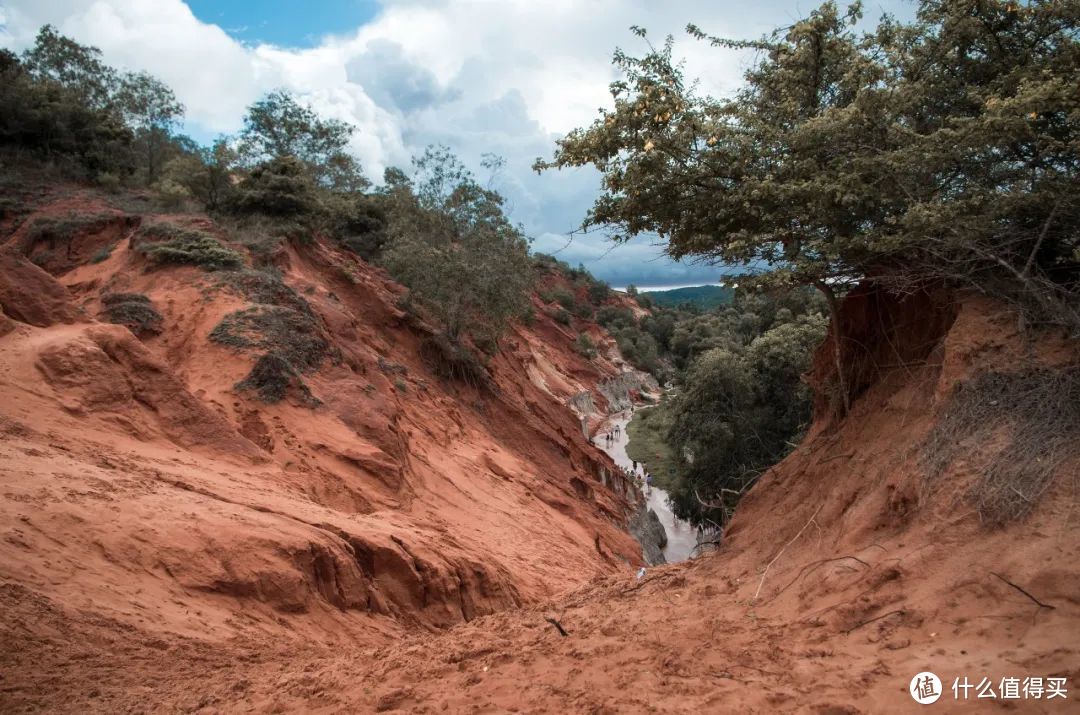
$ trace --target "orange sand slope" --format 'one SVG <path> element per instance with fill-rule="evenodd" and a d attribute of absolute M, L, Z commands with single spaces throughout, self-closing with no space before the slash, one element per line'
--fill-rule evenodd
<path fill-rule="evenodd" d="M 151 711 L 555 712 L 901 712 L 918 708 L 906 692 L 911 676 L 928 669 L 943 678 L 1066 677 L 1071 701 L 1021 701 L 1023 710 L 1063 712 L 1080 697 L 1080 578 L 1075 461 L 1062 464 L 1051 487 L 1025 519 L 995 529 L 982 524 L 968 497 L 982 460 L 994 458 L 1008 438 L 1007 424 L 971 458 L 959 458 L 931 480 L 919 454 L 953 395 L 979 373 L 1076 362 L 1074 347 L 1049 336 L 1033 345 L 1019 336 L 1014 320 L 988 301 L 919 294 L 899 303 L 871 293 L 856 293 L 845 305 L 846 364 L 858 395 L 848 417 L 834 420 L 824 399 L 812 431 L 794 453 L 758 481 L 727 530 L 723 547 L 693 562 L 657 568 L 636 581 L 639 548 L 622 529 L 630 504 L 598 481 L 607 459 L 587 443 L 565 401 L 617 371 L 609 360 L 589 366 L 570 347 L 575 334 L 540 316 L 534 328 L 517 328 L 490 368 L 494 389 L 442 381 L 422 355 L 428 328 L 396 307 L 397 288 L 380 273 L 323 242 L 286 248 L 274 259 L 289 285 L 305 296 L 341 355 L 304 380 L 321 405 L 311 408 L 297 395 L 270 407 L 232 389 L 254 359 L 206 340 L 210 329 L 245 301 L 192 268 L 145 271 L 121 224 L 106 238 L 84 237 L 48 274 L 23 258 L 36 250 L 9 238 L 0 268 L 0 533 L 0 710 Z M 95 323 L 101 291 L 145 292 L 164 314 L 165 331 L 141 343 L 122 327 Z M 831 353 L 823 351 L 809 380 L 825 394 L 831 382 Z M 106 261 L 89 265 L 84 258 L 102 239 L 121 242 Z M 557 619 L 570 635 L 561 637 L 547 618 Z"/>

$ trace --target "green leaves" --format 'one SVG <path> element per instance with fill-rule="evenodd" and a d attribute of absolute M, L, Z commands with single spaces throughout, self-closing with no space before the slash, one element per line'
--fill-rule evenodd
<path fill-rule="evenodd" d="M 402 283 L 436 319 L 452 342 L 470 336 L 475 344 L 495 343 L 512 319 L 524 313 L 532 274 L 525 236 L 503 215 L 501 195 L 478 184 L 470 173 L 446 147 L 429 147 L 423 155 L 414 159 L 415 174 L 410 180 L 397 170 L 388 186 L 390 230 L 381 260 L 394 278 Z"/>
<path fill-rule="evenodd" d="M 286 90 L 275 90 L 249 106 L 240 135 L 239 152 L 246 164 L 253 166 L 275 159 L 291 157 L 304 165 L 318 184 L 336 189 L 363 189 L 370 184 L 362 176 L 358 163 L 344 150 L 356 128 L 346 122 L 321 117 L 309 106 L 301 104 Z"/>
<path fill-rule="evenodd" d="M 589 126 L 575 130 L 559 141 L 553 160 L 537 160 L 537 170 L 592 164 L 603 172 L 603 190 L 586 218 L 586 226 L 605 225 L 621 240 L 643 232 L 665 237 L 669 254 L 677 258 L 694 256 L 769 273 L 759 281 L 775 284 L 855 281 L 869 278 L 908 285 L 933 282 L 972 287 L 1040 307 L 1035 318 L 1080 328 L 1077 261 L 1080 184 L 1080 5 L 1042 0 L 1020 5 L 997 1 L 970 3 L 922 0 L 916 21 L 904 25 L 886 17 L 870 35 L 855 32 L 861 9 L 856 3 L 843 12 L 830 2 L 758 43 L 714 38 L 692 24 L 687 33 L 716 47 L 760 50 L 741 87 L 731 98 L 698 97 L 673 58 L 671 41 L 636 58 L 617 50 L 613 62 L 624 77 L 612 85 L 613 104 Z"/>

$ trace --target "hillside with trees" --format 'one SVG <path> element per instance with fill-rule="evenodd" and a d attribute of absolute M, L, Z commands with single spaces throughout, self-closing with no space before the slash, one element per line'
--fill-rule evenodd
<path fill-rule="evenodd" d="M 734 291 L 724 286 L 706 285 L 671 289 L 659 291 L 642 291 L 641 294 L 645 296 L 655 305 L 672 308 L 683 306 L 693 306 L 703 310 L 709 310 L 731 302 Z"/>
<path fill-rule="evenodd" d="M 717 263 L 736 285 L 715 305 L 619 291 L 556 256 L 537 253 L 493 181 L 503 161 L 485 154 L 480 177 L 448 148 L 433 144 L 376 180 L 350 150 L 358 128 L 279 88 L 250 103 L 237 132 L 203 145 L 180 132 L 186 108 L 155 76 L 111 68 L 100 52 L 45 25 L 25 52 L 0 51 L 0 656 L 0 712 L 896 712 L 939 697 L 944 709 L 1067 710 L 1077 696 L 1080 650 L 1080 82 L 1080 3 L 1060 0 L 918 0 L 909 19 L 864 17 L 863 4 L 826 2 L 759 39 L 715 37 L 692 23 L 685 30 L 698 51 L 742 62 L 743 80 L 731 93 L 710 97 L 677 57 L 675 42 L 632 27 L 640 52 L 614 51 L 610 99 L 593 122 L 559 137 L 536 171 L 589 168 L 601 184 L 580 231 L 606 233 L 618 245 L 646 235 L 675 259 Z M 648 463 L 695 544 L 686 562 L 663 564 L 635 524 L 660 522 L 625 458 Z M 632 443 L 594 438 L 626 422 Z"/>

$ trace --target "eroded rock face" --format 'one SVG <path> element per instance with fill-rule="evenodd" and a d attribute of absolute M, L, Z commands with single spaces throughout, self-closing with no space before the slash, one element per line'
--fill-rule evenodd
<path fill-rule="evenodd" d="M 482 382 L 456 381 L 433 370 L 423 353 L 432 329 L 395 306 L 401 290 L 382 273 L 328 242 L 280 247 L 274 261 L 285 277 L 274 289 L 302 307 L 332 344 L 324 362 L 302 377 L 316 400 L 283 399 L 270 406 L 236 385 L 248 375 L 260 352 L 212 342 L 208 337 L 225 316 L 252 305 L 225 277 L 186 266 L 151 269 L 121 240 L 103 262 L 80 262 L 91 245 L 84 241 L 54 278 L 18 254 L 5 254 L 5 275 L 27 273 L 29 293 L 1 289 L 0 424 L 16 425 L 0 439 L 5 494 L 0 501 L 0 533 L 10 526 L 19 533 L 0 545 L 0 579 L 21 585 L 69 628 L 109 622 L 168 640 L 176 635 L 215 642 L 261 634 L 304 642 L 381 643 L 415 629 L 437 629 L 545 598 L 601 574 L 618 572 L 640 562 L 639 548 L 623 529 L 628 503 L 599 477 L 611 461 L 588 442 L 562 396 L 531 380 L 528 364 L 540 347 L 549 373 L 591 380 L 600 376 L 574 352 L 573 339 L 548 320 L 536 328 L 553 333 L 543 339 L 523 328 L 514 329 Z M 94 323 L 103 293 L 146 295 L 161 315 L 161 332 L 138 339 L 124 326 Z"/>
<path fill-rule="evenodd" d="M 38 348 L 35 365 L 68 412 L 77 415 L 95 414 L 106 419 L 122 420 L 137 435 L 148 439 L 160 433 L 180 447 L 218 451 L 259 460 L 264 457 L 258 448 L 238 433 L 229 422 L 197 400 L 173 374 L 163 362 L 159 360 L 125 328 L 117 326 L 91 325 L 82 330 L 65 332 L 53 340 L 47 340 Z"/>
<path fill-rule="evenodd" d="M 644 560 L 648 564 L 653 566 L 667 563 L 662 549 L 667 545 L 667 535 L 663 525 L 655 511 L 648 508 L 647 504 L 642 503 L 635 512 L 630 522 L 630 531 L 640 543 Z"/>
<path fill-rule="evenodd" d="M 75 322 L 84 318 L 71 301 L 71 296 L 66 288 L 38 266 L 10 247 L 0 247 L 0 306 L 6 316 L 12 320 L 40 327 L 46 327 L 57 324 Z"/>

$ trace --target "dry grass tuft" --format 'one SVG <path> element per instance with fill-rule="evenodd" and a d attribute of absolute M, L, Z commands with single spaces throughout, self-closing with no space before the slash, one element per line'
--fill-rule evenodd
<path fill-rule="evenodd" d="M 991 372 L 980 375 L 959 387 L 942 417 L 923 445 L 920 460 L 929 480 L 937 479 L 958 459 L 967 459 L 980 466 L 980 476 L 967 495 L 975 505 L 983 522 L 993 527 L 1025 517 L 1050 485 L 1055 474 L 1069 461 L 1080 459 L 1080 365 L 1062 369 L 1036 369 L 1013 373 Z M 987 446 L 1001 434 L 1005 434 L 1004 447 L 986 455 Z"/>

